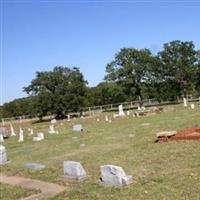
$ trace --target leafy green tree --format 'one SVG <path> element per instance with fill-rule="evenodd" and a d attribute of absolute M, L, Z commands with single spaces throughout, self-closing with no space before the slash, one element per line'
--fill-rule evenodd
<path fill-rule="evenodd" d="M 69 112 L 73 112 L 80 111 L 81 107 L 86 106 L 86 86 L 87 82 L 85 81 L 83 76 L 79 69 L 75 67 L 71 69 L 67 67 L 57 66 L 52 71 L 44 72 L 36 72 L 36 78 L 32 80 L 30 86 L 24 87 L 24 91 L 31 95 L 37 96 L 37 101 L 36 105 L 38 113 L 40 118 L 48 113 L 54 114 L 58 118 L 62 118 L 66 116 Z"/>
<path fill-rule="evenodd" d="M 115 84 L 117 83 L 111 83 L 103 82 L 94 87 L 89 89 L 90 97 L 89 99 L 91 100 L 90 103 L 91 101 L 90 105 L 104 105 L 109 104 L 122 102 L 126 101 L 126 96 L 124 93 L 123 88 L 119 85 Z"/>
<path fill-rule="evenodd" d="M 106 69 L 106 73 L 105 80 L 109 81 L 110 82 L 116 82 L 121 85 L 124 89 L 125 93 L 129 98 L 133 98 L 137 96 L 141 107 L 143 104 L 143 96 L 145 83 L 148 82 L 151 77 L 150 70 L 155 61 L 155 58 L 148 49 L 136 50 L 138 49 L 130 48 L 124 48 L 120 50 L 120 52 L 116 54 L 114 61 L 113 61 L 107 65 Z"/>
<path fill-rule="evenodd" d="M 184 42 L 177 40 L 176 40 L 169 43 L 164 44 L 164 49 L 160 52 L 158 54 L 161 63 L 160 67 L 159 76 L 162 79 L 158 79 L 160 82 L 160 84 L 165 84 L 165 85 L 170 91 L 171 94 L 176 95 L 173 97 L 176 98 L 175 96 L 181 96 L 181 95 L 185 96 L 193 91 L 194 91 L 195 64 L 197 61 L 197 52 L 193 43 L 194 42 L 187 42 L 189 41 Z"/>

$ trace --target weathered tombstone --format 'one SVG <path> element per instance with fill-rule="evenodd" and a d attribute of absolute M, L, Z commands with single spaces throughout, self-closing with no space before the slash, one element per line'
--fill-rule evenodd
<path fill-rule="evenodd" d="M 11 135 L 12 136 L 16 136 L 16 134 L 13 127 L 11 123 L 10 122 Z"/>
<path fill-rule="evenodd" d="M 127 176 L 123 169 L 121 167 L 112 165 L 105 165 L 100 167 L 101 173 L 101 179 L 100 179 L 102 183 L 106 185 L 116 186 L 118 186 L 116 187 L 130 184 L 132 181 L 132 176 Z"/>
<path fill-rule="evenodd" d="M 113 114 L 113 118 L 115 119 L 115 118 L 119 117 L 119 114 Z"/>
<path fill-rule="evenodd" d="M 86 172 L 83 167 L 79 162 L 71 161 L 64 161 L 64 176 L 62 177 L 70 179 L 74 179 L 78 180 L 86 178 Z"/>
<path fill-rule="evenodd" d="M 3 134 L 5 133 L 6 129 L 4 127 L 0 127 L 0 133 Z"/>
<path fill-rule="evenodd" d="M 130 116 L 130 111 L 128 109 L 127 114 L 127 116 Z"/>
<path fill-rule="evenodd" d="M 41 133 L 37 133 L 37 137 L 33 137 L 33 141 L 39 141 L 44 140 L 44 134 L 40 132 Z"/>
<path fill-rule="evenodd" d="M 117 115 L 121 116 L 125 116 L 125 114 L 123 110 L 123 106 L 121 105 L 118 106 L 119 114 Z"/>
<path fill-rule="evenodd" d="M 85 144 L 80 144 L 80 147 L 85 147 Z"/>
<path fill-rule="evenodd" d="M 192 110 L 193 109 L 195 108 L 195 105 L 193 104 L 190 105 Z"/>
<path fill-rule="evenodd" d="M 51 122 L 51 124 L 54 124 L 58 121 L 56 119 L 52 119 Z"/>
<path fill-rule="evenodd" d="M 187 100 L 184 96 L 183 101 L 184 107 L 187 107 Z"/>
<path fill-rule="evenodd" d="M 101 121 L 99 120 L 101 119 L 97 118 L 97 122 Z"/>
<path fill-rule="evenodd" d="M 33 135 L 33 129 L 30 129 L 30 135 Z"/>
<path fill-rule="evenodd" d="M 105 117 L 105 121 L 108 122 L 109 120 L 107 114 Z"/>
<path fill-rule="evenodd" d="M 70 121 L 70 115 L 68 113 L 67 120 L 68 121 Z"/>
<path fill-rule="evenodd" d="M 38 163 L 28 163 L 24 166 L 27 168 L 33 170 L 40 170 L 45 168 L 45 165 Z"/>
<path fill-rule="evenodd" d="M 53 134 L 56 133 L 54 129 L 54 125 L 53 124 L 49 126 L 48 132 L 49 134 Z"/>
<path fill-rule="evenodd" d="M 19 137 L 18 143 L 19 142 L 23 142 L 24 141 L 24 137 L 22 128 L 20 128 Z"/>
<path fill-rule="evenodd" d="M 3 134 L 0 133 L 0 142 L 4 142 Z"/>
<path fill-rule="evenodd" d="M 0 145 L 0 165 L 3 165 L 7 163 L 8 161 L 7 160 L 7 156 L 5 147 L 2 145 Z"/>
<path fill-rule="evenodd" d="M 73 131 L 79 132 L 83 131 L 82 125 L 81 124 L 77 124 L 73 126 Z"/>
<path fill-rule="evenodd" d="M 143 106 L 141 108 L 142 113 L 143 112 L 144 112 L 146 108 Z"/>
<path fill-rule="evenodd" d="M 139 105 L 137 110 L 140 111 L 141 111 L 141 107 Z"/>

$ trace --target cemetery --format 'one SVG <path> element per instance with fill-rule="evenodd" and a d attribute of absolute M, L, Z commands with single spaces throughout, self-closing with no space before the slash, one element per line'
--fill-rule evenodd
<path fill-rule="evenodd" d="M 140 1 L 122 0 L 97 0 L 93 1 L 71 0 L 1 0 L 0 7 L 1 14 L 0 83 L 0 200 L 200 200 L 200 39 L 200 26 L 198 26 L 200 17 L 200 0 L 194 1 L 144 0 Z"/>
<path fill-rule="evenodd" d="M 170 199 L 198 199 L 200 183 L 200 159 L 199 155 L 200 149 L 199 131 L 200 117 L 200 108 L 198 102 L 194 103 L 195 108 L 191 110 L 190 106 L 185 107 L 184 104 L 155 107 L 149 108 L 150 112 L 154 109 L 155 115 L 145 114 L 146 115 L 138 114 L 138 109 L 125 111 L 120 104 L 118 112 L 101 112 L 83 117 L 69 118 L 62 120 L 53 120 L 37 123 L 33 121 L 28 121 L 22 122 L 18 121 L 10 122 L 7 126 L 5 121 L 1 129 L 2 138 L 8 138 L 1 141 L 0 154 L 1 174 L 6 177 L 5 182 L 1 184 L 3 189 L 9 183 L 12 191 L 17 190 L 24 198 L 29 196 L 34 198 L 43 199 L 116 199 L 130 199 L 130 196 L 139 199 L 161 199 L 166 197 Z M 28 182 L 32 182 L 31 187 L 24 188 L 10 183 L 7 177 L 21 178 Z M 52 193 L 47 196 L 42 185 L 45 184 L 55 184 L 54 186 L 58 191 L 52 189 Z M 195 134 L 191 136 L 197 138 L 197 140 L 188 140 L 180 136 L 186 135 L 191 132 Z M 1 191 L 2 195 L 6 196 L 5 192 Z M 155 143 L 157 137 L 159 142 Z M 147 112 L 147 108 L 142 112 Z M 35 188 L 34 182 L 38 187 Z"/>

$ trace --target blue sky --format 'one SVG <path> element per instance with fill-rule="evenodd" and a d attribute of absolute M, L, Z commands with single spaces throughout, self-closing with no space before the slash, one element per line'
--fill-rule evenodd
<path fill-rule="evenodd" d="M 105 74 L 105 70 L 106 64 L 112 60 L 115 54 L 123 47 L 148 48 L 155 53 L 162 49 L 162 44 L 176 39 L 193 41 L 197 49 L 200 49 L 200 1 L 96 1 L 47 1 L 33 0 L 19 1 L 1 0 L 1 73 L 2 82 L 1 104 L 26 95 L 22 90 L 23 87 L 28 85 L 35 76 L 35 71 L 45 71 L 52 70 L 54 66 L 61 65 L 71 67 L 75 66 L 79 67 L 85 78 L 89 82 L 89 86 L 94 86 L 101 82 Z"/>

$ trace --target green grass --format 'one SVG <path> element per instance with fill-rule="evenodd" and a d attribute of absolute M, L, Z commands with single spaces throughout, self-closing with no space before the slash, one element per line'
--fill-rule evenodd
<path fill-rule="evenodd" d="M 29 196 L 37 193 L 37 191 L 36 190 L 26 189 L 16 186 L 11 186 L 7 184 L 4 184 L 0 183 L 0 199 L 3 200 L 14 200 Z"/>
<path fill-rule="evenodd" d="M 56 126 L 59 131 L 59 135 L 49 135 L 47 132 L 50 122 L 31 124 L 21 124 L 24 128 L 32 126 L 35 130 L 40 131 L 45 133 L 45 140 L 40 142 L 33 142 L 31 136 L 25 136 L 25 143 L 18 143 L 16 137 L 11 138 L 4 143 L 11 163 L 1 168 L 2 172 L 9 175 L 16 175 L 67 185 L 67 191 L 51 199 L 57 200 L 62 199 L 71 199 L 75 200 L 84 199 L 114 200 L 118 199 L 131 200 L 151 200 L 153 199 L 158 200 L 162 199 L 169 200 L 200 200 L 200 141 L 183 141 L 163 143 L 154 143 L 156 138 L 155 134 L 160 131 L 165 130 L 181 130 L 185 128 L 200 125 L 200 107 L 196 106 L 195 110 L 191 110 L 180 106 L 173 106 L 177 109 L 146 117 L 123 119 L 116 119 L 111 123 L 104 122 L 104 117 L 102 114 L 100 122 L 92 118 L 79 119 L 68 122 L 65 119 L 62 126 L 60 120 Z M 105 164 L 111 164 L 118 165 L 124 168 L 127 173 L 133 176 L 137 183 L 123 188 L 119 188 L 105 187 L 97 183 L 100 175 L 100 166 Z M 62 181 L 59 179 L 63 173 L 63 160 L 73 160 L 81 162 L 89 175 L 88 179 L 81 182 L 69 181 Z M 32 171 L 28 170 L 23 166 L 28 162 L 39 162 L 45 164 L 46 168 L 40 171 Z M 77 123 L 81 123 L 85 129 L 84 134 L 72 132 L 72 126 Z M 15 129 L 18 130 L 19 124 L 14 124 Z M 83 142 L 86 147 L 79 147 Z M 144 123 L 150 123 L 146 126 Z M 28 130 L 24 129 L 26 134 Z"/>

